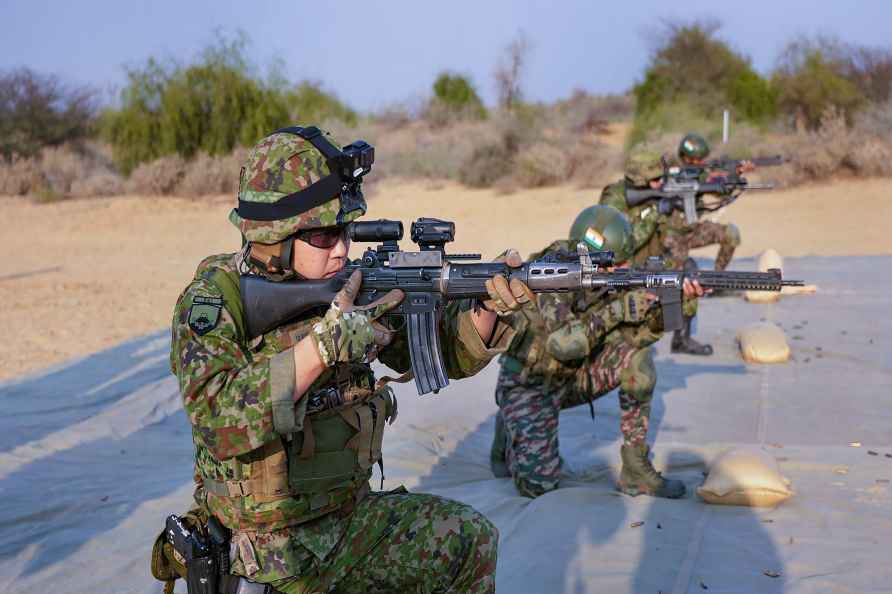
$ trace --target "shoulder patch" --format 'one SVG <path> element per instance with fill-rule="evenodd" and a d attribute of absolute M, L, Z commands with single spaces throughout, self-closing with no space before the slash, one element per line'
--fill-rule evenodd
<path fill-rule="evenodd" d="M 205 335 L 216 327 L 220 319 L 220 315 L 223 304 L 223 298 L 204 296 L 195 296 L 189 311 L 188 324 L 193 331 L 200 336 Z"/>

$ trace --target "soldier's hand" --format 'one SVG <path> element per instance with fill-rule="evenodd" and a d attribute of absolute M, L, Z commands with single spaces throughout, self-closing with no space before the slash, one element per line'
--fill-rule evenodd
<path fill-rule="evenodd" d="M 700 284 L 697 280 L 690 280 L 689 278 L 685 278 L 683 282 L 683 294 L 685 298 L 696 298 L 701 297 L 707 292 Z"/>
<path fill-rule="evenodd" d="M 503 274 L 496 274 L 484 283 L 490 299 L 483 301 L 484 308 L 495 313 L 500 316 L 505 316 L 517 311 L 527 305 L 535 306 L 536 300 L 534 294 L 525 283 L 517 279 L 513 279 L 509 282 Z M 510 249 L 494 260 L 494 262 L 503 262 L 508 266 L 514 268 L 519 267 L 524 263 L 517 250 Z"/>
<path fill-rule="evenodd" d="M 639 323 L 645 320 L 648 311 L 653 304 L 658 300 L 657 296 L 641 289 L 624 292 L 622 297 L 623 311 L 623 321 L 627 323 Z"/>
<path fill-rule="evenodd" d="M 321 321 L 314 325 L 310 334 L 325 365 L 331 366 L 338 362 L 363 361 L 373 354 L 378 346 L 382 346 L 389 343 L 392 335 L 386 327 L 374 321 L 401 303 L 404 295 L 401 290 L 395 289 L 370 304 L 363 306 L 353 305 L 362 281 L 361 272 L 356 270 L 335 297 L 330 307 Z"/>

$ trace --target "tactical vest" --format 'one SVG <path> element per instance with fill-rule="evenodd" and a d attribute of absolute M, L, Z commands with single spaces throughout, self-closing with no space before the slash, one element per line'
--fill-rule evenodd
<path fill-rule="evenodd" d="M 395 420 L 396 402 L 391 389 L 385 386 L 375 391 L 370 366 L 363 364 L 339 364 L 323 372 L 297 403 L 298 408 L 308 406 L 306 402 L 321 390 L 335 388 L 350 401 L 333 408 L 318 410 L 308 409 L 300 429 L 247 454 L 227 460 L 217 460 L 204 448 L 196 447 L 200 483 L 196 497 L 229 529 L 248 531 L 270 531 L 307 522 L 339 509 L 346 512 L 367 492 L 373 464 L 381 464 L 381 448 L 385 423 Z M 315 316 L 281 327 L 247 343 L 244 333 L 245 323 L 237 273 L 230 257 L 213 257 L 202 263 L 196 275 L 213 283 L 223 295 L 224 305 L 234 319 L 241 344 L 253 356 L 270 356 L 287 349 L 304 337 L 320 317 Z"/>

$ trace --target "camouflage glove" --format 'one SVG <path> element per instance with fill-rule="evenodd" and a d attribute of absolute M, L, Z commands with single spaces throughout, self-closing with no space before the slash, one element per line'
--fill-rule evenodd
<path fill-rule="evenodd" d="M 485 281 L 485 286 L 490 298 L 482 303 L 487 310 L 494 312 L 501 317 L 511 314 L 523 308 L 529 304 L 535 305 L 536 301 L 534 294 L 525 283 L 517 279 L 513 279 L 509 282 L 503 274 L 497 274 Z M 492 261 L 497 262 L 504 262 L 510 267 L 518 267 L 522 265 L 523 261 L 518 252 L 514 249 L 510 249 Z"/>
<path fill-rule="evenodd" d="M 394 289 L 379 299 L 365 306 L 355 306 L 354 302 L 363 278 L 357 269 L 350 277 L 344 286 L 335 297 L 329 309 L 321 321 L 314 325 L 309 335 L 314 342 L 324 364 L 329 367 L 339 362 L 362 361 L 374 353 L 377 347 L 389 342 L 390 335 L 375 320 L 398 305 L 404 297 L 402 290 Z"/>

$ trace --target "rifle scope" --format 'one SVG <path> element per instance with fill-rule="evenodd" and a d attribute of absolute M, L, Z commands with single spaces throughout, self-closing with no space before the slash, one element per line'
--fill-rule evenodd
<path fill-rule="evenodd" d="M 441 246 L 446 243 L 454 241 L 455 229 L 455 223 L 433 218 L 422 217 L 413 222 L 411 228 L 411 240 L 423 248 L 427 246 Z"/>
<path fill-rule="evenodd" d="M 361 242 L 374 242 L 397 241 L 403 238 L 403 225 L 401 221 L 382 219 L 375 221 L 360 221 L 351 223 L 349 229 L 349 236 L 351 240 Z"/>

